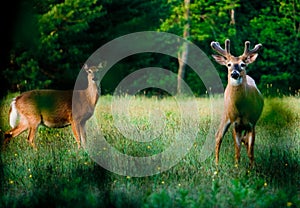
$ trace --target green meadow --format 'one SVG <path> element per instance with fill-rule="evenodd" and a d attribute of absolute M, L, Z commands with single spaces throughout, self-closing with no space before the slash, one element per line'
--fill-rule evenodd
<path fill-rule="evenodd" d="M 0 197 L 0 207 L 143 207 L 148 208 L 153 207 L 300 207 L 300 97 L 265 98 L 265 105 L 263 113 L 256 127 L 255 156 L 255 166 L 250 170 L 248 166 L 249 161 L 245 149 L 242 147 L 240 164 L 236 166 L 234 162 L 234 145 L 230 129 L 224 139 L 221 147 L 219 168 L 215 164 L 213 149 L 214 145 L 214 133 L 218 127 L 222 109 L 223 97 L 203 98 L 184 98 L 180 102 L 172 96 L 163 98 L 138 96 L 128 98 L 128 104 L 121 97 L 104 96 L 100 98 L 94 115 L 87 124 L 87 139 L 89 150 L 92 148 L 100 134 L 119 153 L 136 157 L 148 157 L 159 154 L 167 150 L 170 145 L 179 141 L 179 147 L 174 148 L 175 153 L 168 156 L 175 164 L 165 170 L 160 170 L 159 165 L 155 174 L 138 177 L 113 172 L 99 165 L 91 156 L 92 151 L 78 148 L 70 127 L 58 129 L 52 129 L 40 126 L 35 141 L 37 149 L 33 149 L 27 141 L 27 131 L 11 140 L 9 144 L 1 148 L 0 173 L 1 192 Z M 8 113 L 11 100 L 17 94 L 11 94 L 1 101 L 1 125 L 2 141 L 4 132 L 10 129 L 8 119 Z M 119 163 L 115 158 L 106 157 L 106 161 L 115 164 Z M 105 158 L 106 148 L 96 147 Z M 179 148 L 181 143 L 183 148 L 186 140 L 190 145 L 185 149 Z M 182 157 L 178 159 L 177 150 L 185 152 Z M 182 138 L 178 138 L 178 133 L 182 129 Z M 136 172 L 143 171 L 136 167 Z M 203 149 L 207 143 L 211 145 Z M 125 111 L 118 110 L 125 107 Z M 195 104 L 198 110 L 194 111 Z"/>

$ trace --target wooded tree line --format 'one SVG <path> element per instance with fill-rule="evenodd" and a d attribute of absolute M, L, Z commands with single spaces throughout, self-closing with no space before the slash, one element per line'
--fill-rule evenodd
<path fill-rule="evenodd" d="M 108 0 L 23 0 L 18 5 L 18 12 L 16 18 L 13 22 L 10 47 L 3 60 L 1 73 L 5 80 L 6 90 L 13 91 L 21 91 L 39 88 L 51 88 L 68 89 L 72 88 L 79 71 L 83 64 L 92 53 L 104 44 L 120 36 L 139 31 L 166 31 L 184 37 L 198 46 L 209 56 L 213 53 L 210 47 L 210 41 L 218 41 L 223 45 L 226 38 L 232 39 L 231 50 L 234 55 L 239 55 L 243 52 L 245 40 L 249 40 L 252 46 L 258 43 L 262 43 L 263 47 L 256 62 L 248 67 L 248 74 L 254 78 L 264 93 L 279 93 L 290 94 L 299 93 L 300 85 L 300 70 L 298 59 L 300 52 L 299 34 L 300 30 L 299 0 L 225 0 L 221 1 L 213 0 L 190 0 L 187 11 L 185 0 L 124 0 L 120 1 Z M 111 93 L 122 78 L 133 71 L 144 67 L 157 66 L 168 69 L 177 73 L 179 65 L 176 59 L 160 55 L 143 53 L 126 58 L 112 68 L 103 80 L 103 93 Z M 184 76 L 185 80 L 197 96 L 203 94 L 207 91 L 201 81 L 193 71 L 187 67 Z M 225 85 L 227 73 L 226 67 L 219 66 L 215 64 Z M 183 31 L 188 28 L 188 34 Z"/>

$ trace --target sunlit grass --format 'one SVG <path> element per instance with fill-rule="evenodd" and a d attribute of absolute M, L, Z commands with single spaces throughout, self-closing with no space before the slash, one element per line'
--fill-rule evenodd
<path fill-rule="evenodd" d="M 122 153 L 134 156 L 149 156 L 161 153 L 174 141 L 174 136 L 180 128 L 189 128 L 196 129 L 196 136 L 186 154 L 177 164 L 168 170 L 152 176 L 141 177 L 121 176 L 103 169 L 83 150 L 78 150 L 70 128 L 54 129 L 40 127 L 36 139 L 37 150 L 32 149 L 26 140 L 27 132 L 13 139 L 1 153 L 0 183 L 2 187 L 0 197 L 0 207 L 31 207 L 39 205 L 70 207 L 106 207 L 110 206 L 121 207 L 275 207 L 297 207 L 299 202 L 300 129 L 300 99 L 295 97 L 269 98 L 265 99 L 265 108 L 256 128 L 255 159 L 256 163 L 254 169 L 248 170 L 248 160 L 245 148 L 242 149 L 240 166 L 235 167 L 233 141 L 230 131 L 226 135 L 222 144 L 220 155 L 220 167 L 217 171 L 214 162 L 214 154 L 203 155 L 203 146 L 206 140 L 214 144 L 214 138 L 209 136 L 218 127 L 223 103 L 222 98 L 203 98 L 189 99 L 185 98 L 184 102 L 188 104 L 197 103 L 198 111 L 181 112 L 177 101 L 174 97 L 163 98 L 131 97 L 128 106 L 115 106 L 111 104 L 125 103 L 110 96 L 103 96 L 99 101 L 94 117 L 87 126 L 88 139 L 92 139 L 93 131 L 100 130 L 108 143 Z M 11 95 L 7 99 L 3 100 L 1 106 L 1 133 L 9 129 L 7 117 Z M 126 128 L 128 135 L 124 136 L 116 126 L 116 119 L 123 122 Z M 182 113 L 190 113 L 192 122 L 182 121 Z M 119 111 L 121 107 L 127 109 L 129 117 Z M 143 134 L 143 143 L 139 139 L 139 134 Z M 127 138 L 133 134 L 134 138 Z"/>

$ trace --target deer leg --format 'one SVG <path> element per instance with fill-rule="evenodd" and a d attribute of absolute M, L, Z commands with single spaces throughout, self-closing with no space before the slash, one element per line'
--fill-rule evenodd
<path fill-rule="evenodd" d="M 79 150 L 81 146 L 80 141 L 79 134 L 80 136 L 80 130 L 79 126 L 76 122 L 72 122 L 71 124 L 72 130 L 78 146 L 78 148 Z"/>
<path fill-rule="evenodd" d="M 86 146 L 86 136 L 85 123 L 87 122 L 83 121 L 82 121 L 79 127 L 80 127 L 80 135 L 82 146 L 83 147 L 85 148 Z"/>
<path fill-rule="evenodd" d="M 29 129 L 28 140 L 31 146 L 36 149 L 36 147 L 34 141 L 35 135 L 39 125 L 41 122 L 41 117 L 37 116 L 31 116 L 27 119 L 29 122 Z"/>
<path fill-rule="evenodd" d="M 250 160 L 250 167 L 253 167 L 254 159 L 254 149 L 255 135 L 255 131 L 254 126 L 251 131 L 248 132 L 247 137 L 248 145 L 246 145 L 248 156 Z"/>
<path fill-rule="evenodd" d="M 11 130 L 10 130 L 6 132 L 5 133 L 4 138 L 5 136 L 4 141 L 4 145 L 5 145 L 13 138 L 17 136 L 26 130 L 27 130 L 28 126 L 26 122 L 20 122 L 16 127 Z"/>
<path fill-rule="evenodd" d="M 237 165 L 240 161 L 240 154 L 241 146 L 242 134 L 242 130 L 238 127 L 239 126 L 235 124 L 233 130 L 233 135 L 235 147 L 235 161 Z"/>
<path fill-rule="evenodd" d="M 231 123 L 230 120 L 227 120 L 223 119 L 218 130 L 216 134 L 216 140 L 215 149 L 216 159 L 216 163 L 218 166 L 219 158 L 219 154 L 220 148 L 222 141 L 222 140 L 224 136 L 228 130 L 228 127 L 229 129 Z"/>
<path fill-rule="evenodd" d="M 34 124 L 36 125 L 30 125 L 29 131 L 28 140 L 31 146 L 35 149 L 36 149 L 36 144 L 35 146 L 34 140 L 37 128 L 38 128 L 39 124 Z"/>

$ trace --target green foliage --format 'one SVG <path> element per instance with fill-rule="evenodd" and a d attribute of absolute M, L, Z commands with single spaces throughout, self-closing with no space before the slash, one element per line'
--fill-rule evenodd
<path fill-rule="evenodd" d="M 164 190 L 163 190 L 159 193 L 154 193 L 149 196 L 147 200 L 147 203 L 143 206 L 146 208 L 156 208 L 165 207 L 163 208 L 173 207 L 172 201 L 171 198 L 168 193 Z"/>
<path fill-rule="evenodd" d="M 217 38 L 221 35 L 222 38 L 228 37 L 228 33 L 234 34 L 234 28 L 228 26 L 230 22 L 230 17 L 227 13 L 232 9 L 238 8 L 239 4 L 231 1 L 220 1 L 218 2 L 212 1 L 196 0 L 191 2 L 190 9 L 190 18 L 191 32 L 190 41 L 197 42 L 208 41 L 213 38 Z M 183 1 L 173 0 L 169 1 L 170 7 L 170 13 L 169 17 L 165 19 L 160 28 L 163 31 L 167 31 L 182 36 L 183 32 L 183 28 L 185 23 L 183 16 Z"/>
<path fill-rule="evenodd" d="M 274 87 L 283 91 L 283 93 L 287 93 L 290 87 L 291 94 L 292 92 L 300 88 L 299 81 L 300 75 L 299 69 L 299 63 L 296 58 L 300 48 L 299 35 L 300 19 L 298 14 L 300 7 L 299 1 L 292 1 L 292 2 L 283 0 L 281 1 L 277 0 L 275 3 L 264 9 L 262 9 L 260 15 L 252 19 L 250 23 L 253 34 L 260 34 L 256 39 L 263 44 L 264 48 L 262 56 L 262 61 L 255 63 L 260 72 L 261 80 L 260 86 L 268 84 L 272 84 Z"/>
<path fill-rule="evenodd" d="M 300 23 L 299 14 L 300 5 L 298 1 L 288 1 L 282 0 L 272 1 L 246 1 L 242 0 L 236 1 L 206 1 L 199 0 L 191 2 L 190 11 L 191 41 L 195 42 L 198 46 L 208 54 L 213 53 L 209 45 L 210 41 L 215 40 L 223 43 L 226 38 L 233 40 L 231 47 L 232 54 L 239 55 L 243 52 L 243 41 L 250 40 L 253 44 L 262 43 L 264 47 L 260 57 L 254 64 L 250 65 L 248 70 L 250 75 L 258 82 L 263 93 L 267 93 L 266 86 L 272 84 L 274 89 L 278 89 L 283 94 L 295 94 L 300 87 L 299 82 L 300 77 L 299 64 L 296 57 L 299 52 L 299 31 Z M 161 30 L 171 32 L 181 36 L 183 32 L 184 19 L 183 18 L 183 1 L 175 0 L 170 1 L 170 16 L 161 24 Z M 226 75 L 227 71 L 221 66 L 216 65 L 225 83 L 226 81 Z M 186 79 L 187 81 L 194 80 L 188 73 Z M 196 86 L 192 82 L 188 82 L 192 87 Z M 234 11 L 234 20 L 231 15 L 232 11 Z M 273 95 L 279 94 L 276 90 Z M 268 95 L 272 94 L 269 91 Z"/>
<path fill-rule="evenodd" d="M 270 98 L 265 101 L 265 106 L 263 112 L 262 119 L 261 117 L 260 122 L 264 123 L 266 125 L 275 127 L 276 126 L 280 126 L 283 128 L 290 127 L 290 122 L 298 121 L 296 120 L 300 118 L 299 112 L 297 115 L 292 109 L 295 107 L 290 103 L 282 102 L 282 100 L 278 98 Z"/>
<path fill-rule="evenodd" d="M 19 17 L 16 22 L 14 35 L 12 37 L 13 45 L 9 54 L 10 58 L 7 69 L 2 72 L 9 85 L 9 90 L 27 90 L 37 88 L 72 88 L 79 70 L 90 55 L 98 48 L 109 41 L 120 36 L 139 31 L 155 30 L 169 32 L 182 36 L 185 23 L 184 12 L 184 1 L 178 0 L 159 1 L 135 0 L 116 1 L 106 0 L 101 1 L 93 0 L 60 1 L 54 0 L 42 1 L 33 0 L 29 1 L 21 1 Z M 299 35 L 300 19 L 298 14 L 300 9 L 299 1 L 278 0 L 274 1 L 269 0 L 265 1 L 229 0 L 222 1 L 208 0 L 196 0 L 190 2 L 190 13 L 189 17 L 190 31 L 189 40 L 196 44 L 209 56 L 213 53 L 210 47 L 210 41 L 215 40 L 221 43 L 227 38 L 232 40 L 231 50 L 234 55 L 240 55 L 243 51 L 244 41 L 250 40 L 252 45 L 259 43 L 263 43 L 263 49 L 259 52 L 260 56 L 254 64 L 249 65 L 248 72 L 257 82 L 262 92 L 268 95 L 275 94 L 298 94 L 300 87 L 300 78 L 299 63 L 297 56 L 300 51 Z M 178 63 L 169 61 L 170 59 L 154 55 L 147 55 L 141 59 L 138 55 L 124 61 L 115 67 L 115 71 L 104 79 L 103 92 L 108 93 L 114 92 L 115 82 L 142 66 L 147 67 L 154 65 L 163 66 L 176 73 L 178 69 Z M 198 80 L 192 70 L 188 70 L 185 79 L 196 95 L 203 95 L 207 90 Z M 215 64 L 225 85 L 227 72 L 223 67 Z M 272 85 L 275 90 L 271 92 L 267 87 Z"/>
<path fill-rule="evenodd" d="M 25 20 L 20 20 L 19 30 L 22 33 L 16 33 L 15 38 L 15 46 L 11 53 L 11 63 L 13 63 L 13 71 L 11 67 L 5 71 L 4 75 L 7 79 L 11 80 L 11 84 L 17 85 L 20 90 L 27 90 L 37 88 L 48 88 L 52 81 L 59 82 L 63 82 L 67 85 L 74 81 L 82 63 L 86 60 L 91 44 L 88 40 L 90 39 L 89 35 L 89 31 L 95 19 L 99 18 L 105 14 L 101 5 L 95 0 L 77 0 L 75 1 L 66 1 L 62 3 L 56 3 L 49 1 L 48 4 L 40 4 L 36 1 L 30 2 L 23 6 L 24 10 L 30 8 L 29 12 L 24 12 Z M 22 24 L 29 25 L 34 35 L 30 37 L 29 31 L 24 30 Z M 43 7 L 43 11 L 40 10 L 39 6 Z M 27 46 L 29 40 L 31 44 Z"/>
<path fill-rule="evenodd" d="M 260 85 L 262 86 L 261 88 L 264 90 L 264 94 L 269 95 L 273 95 L 278 94 L 276 95 L 289 94 L 294 94 L 291 91 L 292 82 L 291 84 L 292 75 L 291 74 L 287 72 L 284 72 L 279 75 L 272 75 L 270 74 L 261 76 L 261 81 Z M 261 85 L 266 85 L 264 86 Z"/>
<path fill-rule="evenodd" d="M 102 6 L 98 4 L 97 0 L 84 1 L 80 0 L 74 1 L 66 1 L 62 3 L 54 5 L 50 5 L 50 8 L 48 12 L 38 17 L 39 32 L 41 36 L 39 42 L 39 49 L 43 51 L 43 58 L 47 58 L 43 62 L 54 63 L 58 61 L 64 60 L 68 57 L 71 57 L 76 60 L 78 58 L 84 55 L 82 49 L 88 46 L 87 42 L 86 45 L 77 44 L 73 45 L 71 44 L 74 43 L 84 37 L 94 20 L 104 15 L 103 8 Z M 68 62 L 63 64 L 69 64 Z"/>

